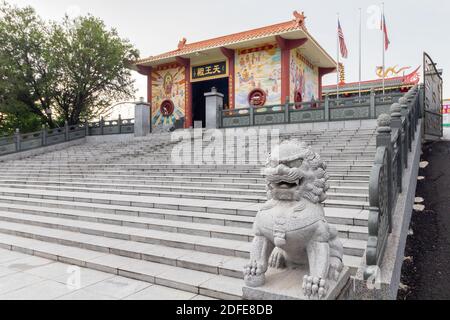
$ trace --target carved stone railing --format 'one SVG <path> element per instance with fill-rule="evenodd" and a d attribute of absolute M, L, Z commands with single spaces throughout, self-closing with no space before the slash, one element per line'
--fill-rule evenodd
<path fill-rule="evenodd" d="M 129 134 L 134 133 L 134 119 L 123 119 L 119 116 L 119 120 L 112 120 L 106 121 L 102 118 L 99 122 L 89 123 L 88 126 L 89 130 L 87 136 L 109 135 L 120 134 Z"/>
<path fill-rule="evenodd" d="M 17 129 L 15 135 L 0 138 L 0 156 L 34 149 L 58 144 L 84 138 L 88 136 L 120 134 L 128 134 L 134 132 L 134 119 L 121 119 L 119 115 L 119 120 L 104 121 L 103 119 L 99 122 L 91 123 L 85 122 L 84 124 L 74 125 L 68 125 L 66 121 L 65 127 L 53 129 L 49 129 L 43 126 L 41 131 L 23 134 Z"/>
<path fill-rule="evenodd" d="M 221 128 L 226 128 L 256 126 L 267 125 L 304 123 L 338 121 L 356 120 L 377 119 L 381 114 L 389 112 L 390 105 L 403 96 L 402 94 L 377 95 L 373 93 L 369 96 L 352 98 L 341 98 L 337 100 L 327 98 L 324 100 L 299 103 L 287 103 L 283 105 L 273 105 L 256 108 L 252 107 L 230 110 L 222 110 L 219 112 Z"/>
<path fill-rule="evenodd" d="M 413 142 L 416 135 L 419 119 L 421 115 L 421 88 L 415 86 L 396 103 L 392 104 L 389 115 L 384 113 L 378 117 L 377 141 L 377 149 L 375 159 L 370 178 L 369 191 L 370 210 L 369 217 L 369 236 L 366 254 L 366 268 L 364 274 L 366 280 L 376 275 L 382 262 L 388 238 L 393 229 L 392 220 L 398 197 L 403 191 L 403 175 L 408 166 L 408 155 L 412 150 Z"/>

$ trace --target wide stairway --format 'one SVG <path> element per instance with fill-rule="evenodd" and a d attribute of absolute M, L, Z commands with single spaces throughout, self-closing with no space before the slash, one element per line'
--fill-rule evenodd
<path fill-rule="evenodd" d="M 172 149 L 179 141 L 172 142 L 169 135 L 160 134 L 126 143 L 87 144 L 23 160 L 0 163 L 0 247 L 67 263 L 112 273 L 218 299 L 241 299 L 243 280 L 242 268 L 248 260 L 252 237 L 252 224 L 259 207 L 266 201 L 265 180 L 261 173 L 262 165 L 252 164 L 218 165 L 176 165 L 171 162 Z M 368 184 L 375 153 L 375 126 L 368 128 L 282 132 L 282 139 L 297 138 L 309 144 L 327 161 L 331 187 L 325 205 L 326 219 L 338 229 L 345 249 L 344 263 L 354 271 L 361 265 L 367 244 L 368 230 Z"/>

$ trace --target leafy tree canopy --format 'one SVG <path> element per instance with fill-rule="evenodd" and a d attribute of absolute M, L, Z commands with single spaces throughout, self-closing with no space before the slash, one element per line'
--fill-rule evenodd
<path fill-rule="evenodd" d="M 0 112 L 9 123 L 21 125 L 21 128 L 33 126 L 21 124 L 23 119 L 29 119 L 26 123 L 45 124 L 53 127 L 66 121 L 73 125 L 87 119 L 99 118 L 113 102 L 133 97 L 135 90 L 129 63 L 139 57 L 139 53 L 126 39 L 122 39 L 114 29 L 109 30 L 101 20 L 90 15 L 73 19 L 66 17 L 60 22 L 44 22 L 31 7 L 20 8 L 3 2 L 0 7 Z"/>

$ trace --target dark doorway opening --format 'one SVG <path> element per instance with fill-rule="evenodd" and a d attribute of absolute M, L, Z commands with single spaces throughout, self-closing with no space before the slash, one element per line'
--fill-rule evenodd
<path fill-rule="evenodd" d="M 218 92 L 224 95 L 224 107 L 229 106 L 229 82 L 228 78 L 220 78 L 222 79 L 217 79 L 198 82 L 192 84 L 192 95 L 193 117 L 193 121 L 202 121 L 204 128 L 206 124 L 206 113 L 205 106 L 206 102 L 204 94 L 210 92 L 212 87 L 216 87 Z"/>

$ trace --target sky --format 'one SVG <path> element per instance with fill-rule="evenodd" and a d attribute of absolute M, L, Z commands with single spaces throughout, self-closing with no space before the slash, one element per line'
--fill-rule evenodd
<path fill-rule="evenodd" d="M 309 31 L 331 56 L 336 58 L 337 50 L 337 12 L 339 15 L 349 51 L 349 59 L 343 60 L 347 82 L 359 81 L 359 7 L 362 12 L 362 57 L 362 80 L 376 79 L 376 67 L 382 65 L 382 35 L 379 29 L 381 2 L 370 0 L 305 0 L 301 1 L 287 0 L 226 0 L 222 1 L 210 0 L 126 0 L 6 0 L 10 3 L 21 6 L 32 5 L 44 19 L 59 20 L 66 14 L 74 16 L 90 13 L 104 20 L 109 27 L 116 28 L 121 36 L 130 40 L 141 53 L 141 58 L 176 49 L 178 43 L 184 36 L 189 43 L 286 21 L 293 19 L 292 11 L 306 12 L 306 25 Z M 391 44 L 386 54 L 386 66 L 411 67 L 411 71 L 423 64 L 422 55 L 425 50 L 444 71 L 444 98 L 450 98 L 450 71 L 450 21 L 450 1 L 446 0 L 384 0 L 386 21 Z M 146 78 L 136 73 L 137 98 L 146 96 Z M 336 75 L 329 75 L 324 78 L 324 84 L 336 84 Z"/>

